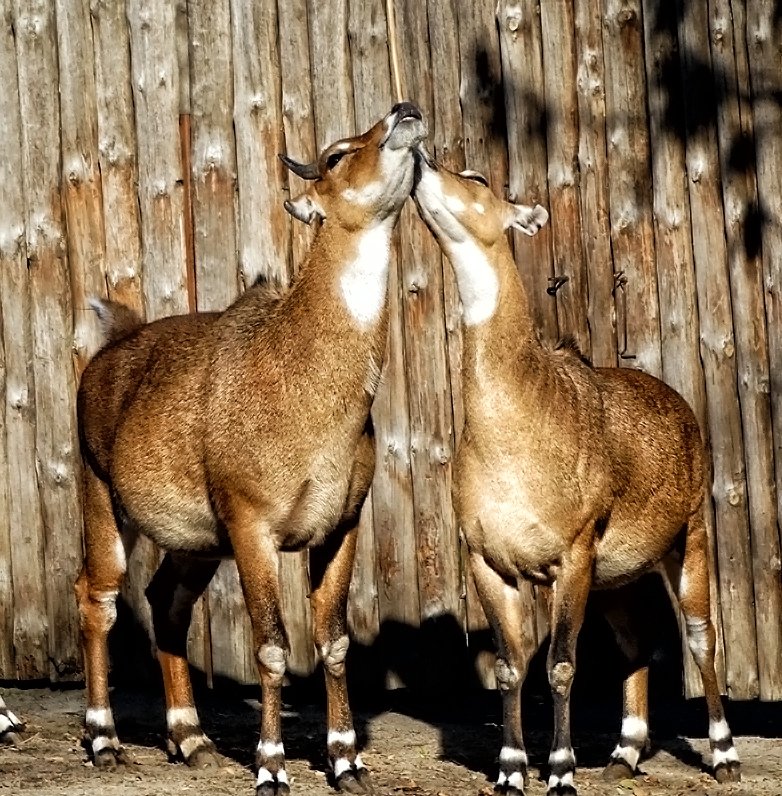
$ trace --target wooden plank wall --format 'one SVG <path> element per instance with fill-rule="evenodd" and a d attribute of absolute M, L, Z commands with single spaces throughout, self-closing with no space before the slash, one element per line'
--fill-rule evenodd
<path fill-rule="evenodd" d="M 395 0 L 402 87 L 428 116 L 435 154 L 452 167 L 482 170 L 499 193 L 550 207 L 552 223 L 533 239 L 513 235 L 515 254 L 544 341 L 571 333 L 598 365 L 643 368 L 676 386 L 695 410 L 712 451 L 714 488 L 707 514 L 720 676 L 731 698 L 782 700 L 782 593 L 780 545 L 782 494 L 782 16 L 778 0 L 501 0 L 495 5 L 447 0 Z M 394 103 L 385 0 L 56 0 L 0 0 L 0 391 L 0 679 L 73 679 L 82 676 L 72 586 L 81 561 L 81 513 L 74 397 L 79 375 L 100 340 L 88 296 L 106 296 L 126 302 L 150 319 L 173 313 L 221 309 L 260 274 L 285 282 L 295 277 L 313 233 L 284 214 L 281 199 L 303 186 L 276 161 L 279 151 L 307 159 L 326 143 L 371 126 Z M 437 659 L 485 634 L 486 623 L 467 569 L 450 498 L 453 459 L 462 429 L 459 304 L 451 271 L 409 203 L 400 220 L 391 272 L 391 320 L 386 367 L 373 411 L 378 443 L 377 475 L 364 514 L 349 611 L 355 641 L 381 658 L 388 684 L 406 683 L 413 669 L 436 677 Z M 190 642 L 191 659 L 207 676 L 253 682 L 256 676 L 236 569 L 226 562 L 197 610 Z M 304 676 L 314 669 L 306 555 L 281 557 L 284 608 L 292 644 L 291 670 Z M 142 630 L 150 625 L 142 591 L 160 557 L 150 543 L 138 545 L 123 596 Z M 542 639 L 547 631 L 545 590 L 523 589 L 530 631 Z M 465 655 L 481 682 L 492 684 L 492 656 L 473 644 Z M 698 675 L 685 653 L 687 693 L 699 693 Z"/>

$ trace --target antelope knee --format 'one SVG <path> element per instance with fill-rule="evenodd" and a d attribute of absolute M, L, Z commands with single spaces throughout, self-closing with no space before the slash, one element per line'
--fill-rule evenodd
<path fill-rule="evenodd" d="M 281 686 L 287 667 L 287 652 L 284 648 L 274 644 L 270 643 L 260 647 L 257 653 L 257 658 L 262 668 L 262 679 L 264 683 L 273 687 L 277 687 Z"/>
<path fill-rule="evenodd" d="M 552 690 L 559 695 L 564 695 L 568 693 L 572 684 L 574 678 L 575 668 L 571 662 L 562 661 L 555 664 L 551 669 L 549 673 L 549 680 Z"/>
<path fill-rule="evenodd" d="M 508 691 L 517 687 L 520 683 L 520 675 L 518 669 L 502 658 L 498 657 L 495 664 L 495 675 L 498 687 L 502 691 Z"/>
<path fill-rule="evenodd" d="M 92 592 L 83 584 L 77 582 L 76 590 L 78 601 L 78 608 L 80 624 L 83 631 L 108 633 L 115 623 L 117 615 L 116 602 L 118 591 Z"/>
<path fill-rule="evenodd" d="M 349 646 L 349 639 L 347 635 L 343 635 L 333 641 L 328 642 L 320 646 L 319 651 L 321 659 L 328 673 L 335 677 L 343 676 L 345 672 L 345 661 Z"/>

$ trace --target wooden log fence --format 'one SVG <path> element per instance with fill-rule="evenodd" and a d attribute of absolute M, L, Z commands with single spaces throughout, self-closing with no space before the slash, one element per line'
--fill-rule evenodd
<path fill-rule="evenodd" d="M 449 167 L 482 170 L 496 192 L 549 207 L 552 223 L 536 237 L 512 236 L 516 258 L 543 341 L 571 334 L 598 366 L 640 368 L 665 379 L 690 401 L 712 453 L 713 486 L 707 519 L 719 676 L 730 698 L 782 700 L 782 199 L 782 20 L 775 0 L 572 0 L 500 0 L 499 4 L 404 0 L 381 0 L 0 0 L 0 439 L 0 679 L 67 681 L 83 676 L 72 587 L 80 565 L 82 524 L 75 396 L 79 376 L 100 340 L 89 296 L 107 296 L 130 305 L 149 319 L 191 311 L 219 311 L 259 277 L 289 284 L 303 260 L 314 231 L 285 215 L 281 201 L 304 187 L 278 163 L 277 153 L 311 158 L 324 143 L 365 129 L 396 101 L 399 90 L 422 107 L 430 124 L 430 147 Z M 460 309 L 453 273 L 410 203 L 403 212 L 394 246 L 390 283 L 391 320 L 385 367 L 373 410 L 378 446 L 376 478 L 363 513 L 349 612 L 351 631 L 360 649 L 374 651 L 387 685 L 409 684 L 413 671 L 430 683 L 455 644 L 483 685 L 493 682 L 486 621 L 474 591 L 451 500 L 453 461 L 462 430 Z M 189 644 L 191 661 L 206 677 L 255 682 L 251 637 L 234 564 L 226 562 L 197 608 Z M 284 613 L 291 640 L 291 674 L 306 677 L 314 668 L 306 554 L 280 556 Z M 144 635 L 151 625 L 143 591 L 160 557 L 152 544 L 143 539 L 132 554 L 123 600 Z M 548 630 L 546 589 L 522 589 L 529 631 L 542 642 Z M 685 691 L 699 694 L 699 679 L 685 646 Z M 390 62 L 389 24 L 398 44 L 398 75 Z"/>

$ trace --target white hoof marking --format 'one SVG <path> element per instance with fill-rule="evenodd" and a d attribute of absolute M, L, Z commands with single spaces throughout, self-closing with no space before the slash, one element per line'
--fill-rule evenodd
<path fill-rule="evenodd" d="M 354 746 L 356 741 L 356 735 L 354 730 L 345 731 L 329 730 L 327 734 L 327 746 L 338 744 L 345 746 Z"/>
<path fill-rule="evenodd" d="M 740 761 L 735 747 L 732 746 L 724 752 L 716 748 L 713 752 L 713 767 L 716 769 L 720 764 L 736 763 Z"/>

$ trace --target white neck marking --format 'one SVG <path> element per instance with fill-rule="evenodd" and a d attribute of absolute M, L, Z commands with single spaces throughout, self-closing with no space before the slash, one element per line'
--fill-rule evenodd
<path fill-rule="evenodd" d="M 475 242 L 468 238 L 460 242 L 451 241 L 448 245 L 448 255 L 456 275 L 460 297 L 463 307 L 463 321 L 466 326 L 473 326 L 484 322 L 492 317 L 497 309 L 499 298 L 499 278 L 485 254 Z"/>
<path fill-rule="evenodd" d="M 376 322 L 383 311 L 387 290 L 391 234 L 393 218 L 362 232 L 358 240 L 355 257 L 343 270 L 339 279 L 341 296 L 350 315 L 361 330 L 366 330 Z"/>

